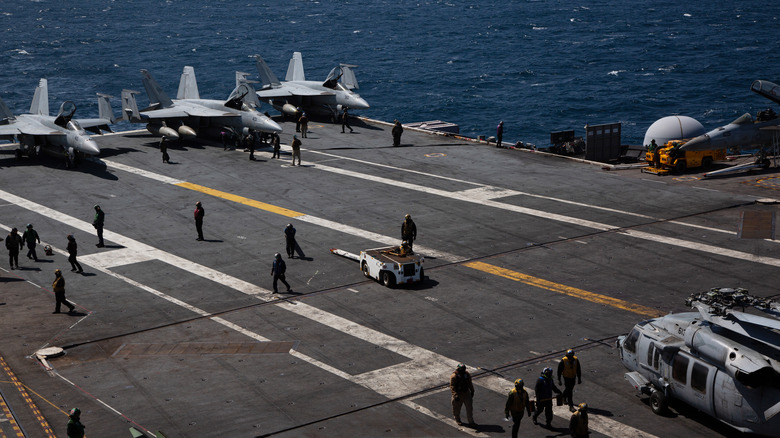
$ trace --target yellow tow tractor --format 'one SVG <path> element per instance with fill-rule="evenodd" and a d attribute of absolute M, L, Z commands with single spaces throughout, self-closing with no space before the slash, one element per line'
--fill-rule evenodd
<path fill-rule="evenodd" d="M 721 149 L 701 151 L 688 151 L 680 150 L 680 147 L 686 143 L 688 139 L 682 140 L 672 140 L 663 145 L 647 151 L 645 156 L 648 166 L 641 171 L 663 175 L 670 173 L 681 173 L 690 168 L 702 167 L 708 170 L 712 165 L 714 161 L 726 159 L 726 149 Z"/>

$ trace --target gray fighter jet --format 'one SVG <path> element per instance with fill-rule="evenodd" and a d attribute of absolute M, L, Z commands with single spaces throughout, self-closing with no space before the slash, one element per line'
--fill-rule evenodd
<path fill-rule="evenodd" d="M 84 129 L 100 135 L 101 131 L 111 131 L 108 125 L 115 121 L 110 104 L 110 96 L 98 93 L 99 119 L 73 119 L 76 107 L 72 101 L 63 102 L 56 116 L 49 116 L 48 88 L 47 79 L 41 79 L 35 91 L 29 114 L 22 114 L 15 116 L 0 98 L 0 138 L 12 141 L 18 140 L 20 147 L 17 151 L 17 158 L 25 155 L 34 157 L 41 153 L 46 153 L 65 159 L 66 167 L 73 167 L 81 157 L 99 155 L 100 150 L 95 141 L 91 139 Z"/>
<path fill-rule="evenodd" d="M 257 68 L 261 79 L 262 87 L 257 93 L 259 99 L 270 104 L 276 109 L 288 115 L 295 115 L 297 106 L 311 114 L 320 114 L 335 116 L 345 107 L 352 109 L 368 109 L 369 105 L 365 100 L 351 90 L 359 88 L 353 69 L 358 66 L 346 64 L 342 64 L 332 69 L 325 81 L 306 81 L 304 72 L 301 53 L 295 51 L 290 61 L 284 83 L 280 82 L 267 65 L 260 55 L 255 55 Z"/>
<path fill-rule="evenodd" d="M 778 141 L 778 127 L 780 127 L 780 119 L 772 108 L 759 112 L 755 120 L 748 112 L 734 121 L 690 140 L 680 147 L 681 150 L 692 151 L 702 151 L 738 147 L 745 147 L 754 146 L 767 147 Z M 761 80 L 755 80 L 751 86 L 751 90 L 764 97 L 768 98 L 776 103 L 780 103 L 780 87 L 772 82 Z"/>
<path fill-rule="evenodd" d="M 256 110 L 253 104 L 256 100 L 253 94 L 253 89 L 250 84 L 237 87 L 226 101 L 207 99 L 200 99 L 193 67 L 185 65 L 180 81 L 176 100 L 171 100 L 147 70 L 141 70 L 144 86 L 150 102 L 149 107 L 139 111 L 135 97 L 138 91 L 122 90 L 123 118 L 133 123 L 147 123 L 147 130 L 153 134 L 174 140 L 184 137 L 195 138 L 199 132 L 207 131 L 208 135 L 216 135 L 219 131 L 228 130 L 238 133 L 244 133 L 245 129 L 270 133 L 279 133 L 283 130 L 277 123 Z"/>

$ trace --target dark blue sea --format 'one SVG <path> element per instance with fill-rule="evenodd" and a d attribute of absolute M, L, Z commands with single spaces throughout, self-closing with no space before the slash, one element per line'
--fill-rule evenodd
<path fill-rule="evenodd" d="M 549 144 L 549 132 L 574 128 L 582 136 L 585 124 L 622 122 L 624 143 L 640 144 L 649 125 L 663 116 L 677 114 L 693 117 L 709 129 L 775 104 L 749 91 L 755 78 L 780 83 L 780 1 L 644 1 L 606 0 L 588 1 L 408 0 L 343 1 L 97 0 L 0 0 L 2 47 L 0 69 L 0 96 L 14 112 L 27 112 L 38 78 L 48 78 L 52 113 L 64 99 L 76 102 L 79 117 L 97 117 L 96 92 L 112 94 L 115 112 L 119 111 L 119 96 L 123 87 L 143 91 L 139 69 L 147 68 L 170 95 L 175 95 L 183 65 L 194 65 L 202 98 L 225 98 L 234 87 L 235 70 L 257 73 L 251 55 L 260 53 L 279 77 L 283 79 L 291 53 L 301 50 L 307 79 L 323 79 L 337 63 L 358 64 L 359 93 L 373 106 L 360 114 L 382 120 L 421 121 L 439 119 L 459 124 L 463 135 L 493 135 L 498 120 L 505 120 L 505 140 Z"/>

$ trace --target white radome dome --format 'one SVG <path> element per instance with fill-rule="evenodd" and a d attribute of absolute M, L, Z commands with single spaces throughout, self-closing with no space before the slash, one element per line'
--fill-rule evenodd
<path fill-rule="evenodd" d="M 656 144 L 660 146 L 671 140 L 690 139 L 706 133 L 704 126 L 696 120 L 687 116 L 668 116 L 658 120 L 651 125 L 646 132 L 644 139 L 643 145 L 648 146 L 654 138 L 656 140 Z"/>

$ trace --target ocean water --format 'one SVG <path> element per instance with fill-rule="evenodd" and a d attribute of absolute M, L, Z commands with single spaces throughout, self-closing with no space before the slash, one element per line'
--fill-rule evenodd
<path fill-rule="evenodd" d="M 693 117 L 710 129 L 775 104 L 749 91 L 752 80 L 763 79 L 780 83 L 780 53 L 776 35 L 780 27 L 780 2 L 729 2 L 653 0 L 639 2 L 604 0 L 581 2 L 542 0 L 518 1 L 405 0 L 347 1 L 120 0 L 110 1 L 0 0 L 0 18 L 3 40 L 0 55 L 0 96 L 15 113 L 27 112 L 38 78 L 48 78 L 51 110 L 55 112 L 63 100 L 73 100 L 79 108 L 77 117 L 97 116 L 95 92 L 111 93 L 117 114 L 121 89 L 143 90 L 139 69 L 147 68 L 170 95 L 175 95 L 183 65 L 194 65 L 202 98 L 225 98 L 232 91 L 236 69 L 257 75 L 251 54 L 260 54 L 282 80 L 292 51 L 302 51 L 307 79 L 323 79 L 337 63 L 358 64 L 359 92 L 373 107 L 359 114 L 377 119 L 409 122 L 439 119 L 459 124 L 463 135 L 493 135 L 498 120 L 505 120 L 505 141 L 522 141 L 547 146 L 550 131 L 573 129 L 582 136 L 585 124 L 622 122 L 624 143 L 640 144 L 649 125 L 663 116 L 677 114 Z"/>

